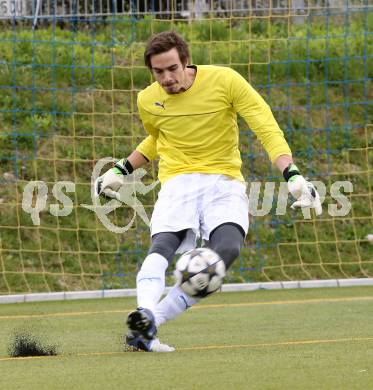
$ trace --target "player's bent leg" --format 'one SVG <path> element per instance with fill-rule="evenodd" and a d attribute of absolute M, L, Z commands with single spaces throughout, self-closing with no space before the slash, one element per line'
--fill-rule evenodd
<path fill-rule="evenodd" d="M 165 288 L 165 272 L 167 268 L 182 240 L 185 234 L 185 230 L 180 232 L 164 232 L 156 234 L 152 237 L 152 244 L 149 250 L 148 255 L 145 259 L 137 276 L 137 297 L 138 307 L 146 308 L 153 311 L 155 306 L 158 302 Z"/>
<path fill-rule="evenodd" d="M 223 223 L 217 227 L 210 233 L 209 242 L 209 247 L 213 250 L 218 253 L 223 260 L 227 269 L 231 266 L 234 261 L 239 255 L 244 242 L 245 233 L 242 227 L 235 223 Z"/>
<path fill-rule="evenodd" d="M 165 272 L 177 249 L 185 235 L 185 231 L 179 232 L 170 232 L 158 233 L 152 237 L 152 244 L 137 276 L 137 296 L 138 308 L 129 314 L 127 320 L 129 331 L 126 338 L 126 344 L 141 350 L 162 352 L 167 351 L 172 347 L 162 344 L 154 337 L 157 333 L 157 329 L 153 312 L 165 288 Z"/>

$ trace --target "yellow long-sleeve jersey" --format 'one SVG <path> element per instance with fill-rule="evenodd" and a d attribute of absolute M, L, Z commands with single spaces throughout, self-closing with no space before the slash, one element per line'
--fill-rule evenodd
<path fill-rule="evenodd" d="M 291 155 L 290 149 L 269 107 L 262 98 L 243 77 L 230 68 L 208 65 L 197 66 L 196 76 L 193 84 L 187 91 L 177 94 L 167 94 L 157 81 L 138 94 L 138 110 L 144 126 L 149 135 L 136 149 L 151 161 L 159 155 L 159 178 L 162 183 L 174 176 L 183 173 L 207 173 L 222 174 L 242 180 L 241 167 L 242 163 L 239 150 L 239 132 L 237 122 L 237 114 L 243 117 L 252 131 L 256 134 L 272 161 L 281 155 Z"/>

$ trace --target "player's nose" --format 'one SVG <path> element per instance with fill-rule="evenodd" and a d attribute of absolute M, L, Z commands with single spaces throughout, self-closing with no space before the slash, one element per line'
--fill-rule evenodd
<path fill-rule="evenodd" d="M 165 85 L 171 84 L 173 83 L 173 79 L 172 74 L 171 72 L 165 71 L 164 74 L 163 81 Z"/>

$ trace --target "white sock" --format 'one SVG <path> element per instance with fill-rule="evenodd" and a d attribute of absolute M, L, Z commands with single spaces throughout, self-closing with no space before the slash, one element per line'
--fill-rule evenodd
<path fill-rule="evenodd" d="M 175 318 L 182 313 L 187 309 L 199 301 L 200 300 L 189 296 L 181 290 L 180 286 L 174 286 L 164 298 L 156 305 L 154 313 L 156 325 L 157 327 L 167 321 Z"/>
<path fill-rule="evenodd" d="M 165 288 L 165 273 L 168 266 L 168 262 L 166 258 L 157 253 L 150 253 L 145 259 L 137 276 L 137 301 L 138 307 L 146 308 L 154 312 L 155 307 L 159 301 Z"/>

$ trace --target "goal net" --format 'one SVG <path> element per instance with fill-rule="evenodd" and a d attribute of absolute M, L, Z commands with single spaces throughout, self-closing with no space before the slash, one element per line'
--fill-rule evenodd
<path fill-rule="evenodd" d="M 97 162 L 104 157 L 126 157 L 146 135 L 139 120 L 136 105 L 136 94 L 153 80 L 143 63 L 143 52 L 146 41 L 153 33 L 173 29 L 183 35 L 190 44 L 192 60 L 194 64 L 215 64 L 232 67 L 245 77 L 268 102 L 285 134 L 301 172 L 326 192 L 321 217 L 294 212 L 289 207 L 283 212 L 282 179 L 245 123 L 239 120 L 243 172 L 251 197 L 250 230 L 240 257 L 229 272 L 227 282 L 362 278 L 373 277 L 373 248 L 369 239 L 373 231 L 373 157 L 372 96 L 373 20 L 372 7 L 368 0 L 178 1 L 83 1 L 51 0 L 47 2 L 12 1 L 8 0 L 0 13 L 0 294 L 121 288 L 134 287 L 136 273 L 150 244 L 148 223 L 159 188 L 156 161 L 131 184 L 139 208 L 130 203 L 114 206 L 100 215 L 92 209 L 91 178 Z"/>

